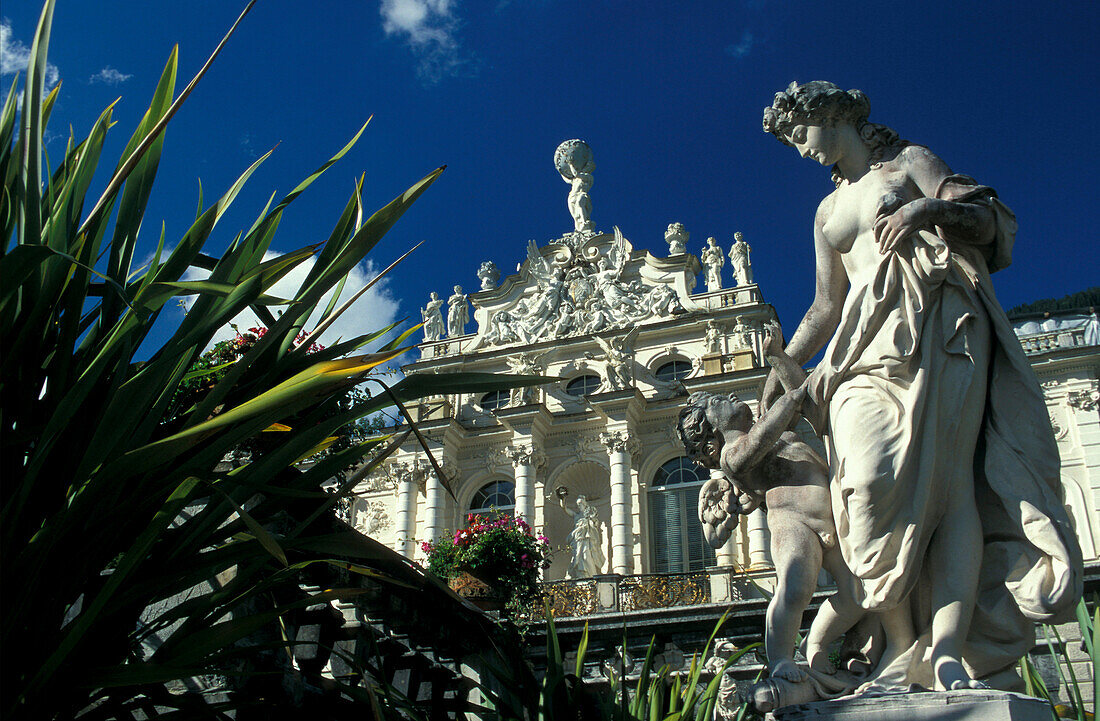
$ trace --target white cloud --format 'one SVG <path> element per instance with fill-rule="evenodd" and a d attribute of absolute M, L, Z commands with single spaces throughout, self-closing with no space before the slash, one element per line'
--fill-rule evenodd
<path fill-rule="evenodd" d="M 386 34 L 404 38 L 419 59 L 418 72 L 422 78 L 430 82 L 436 82 L 445 76 L 454 74 L 467 62 L 462 59 L 456 33 L 458 19 L 454 12 L 454 3 L 450 0 L 382 0 L 380 10 Z"/>
<path fill-rule="evenodd" d="M 110 66 L 106 66 L 96 74 L 91 76 L 89 80 L 90 83 L 101 83 L 109 85 L 117 85 L 131 78 L 133 74 L 125 74 Z"/>
<path fill-rule="evenodd" d="M 331 346 L 341 339 L 345 340 L 377 330 L 394 322 L 398 318 L 399 302 L 393 295 L 386 279 L 382 279 L 361 297 L 322 334 L 320 341 L 322 345 Z M 282 298 L 293 297 L 313 266 L 316 258 L 308 258 L 266 292 L 270 295 Z M 341 304 L 362 288 L 377 275 L 377 271 L 369 261 L 352 269 L 340 296 Z M 249 308 L 231 320 L 242 331 L 250 327 L 263 325 Z M 311 331 L 319 321 L 331 295 L 331 290 L 322 299 L 304 327 L 306 331 Z M 215 334 L 211 343 L 232 338 L 236 332 L 227 325 Z M 187 279 L 197 279 L 207 276 L 209 272 L 192 269 L 187 275 Z M 189 308 L 193 304 L 194 296 L 187 296 L 183 305 Z M 268 260 L 280 254 L 269 251 L 263 260 Z M 269 306 L 272 313 L 277 317 L 280 306 Z"/>
<path fill-rule="evenodd" d="M 753 48 L 755 40 L 753 35 L 750 31 L 746 30 L 742 34 L 741 38 L 737 43 L 731 44 L 726 47 L 726 52 L 731 55 L 737 58 L 745 57 Z"/>
<path fill-rule="evenodd" d="M 0 75 L 13 75 L 17 73 L 25 73 L 30 59 L 30 49 L 20 41 L 14 38 L 9 20 L 0 21 Z M 45 88 L 52 88 L 57 82 L 59 78 L 59 69 L 51 63 L 47 62 L 45 76 Z"/>

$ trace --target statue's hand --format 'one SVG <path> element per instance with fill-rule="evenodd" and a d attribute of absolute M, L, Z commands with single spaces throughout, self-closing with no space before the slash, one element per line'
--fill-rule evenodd
<path fill-rule="evenodd" d="M 778 324 L 772 320 L 764 324 L 764 330 L 763 349 L 766 355 L 779 356 L 783 351 L 783 339 L 781 330 Z"/>
<path fill-rule="evenodd" d="M 875 238 L 879 245 L 880 253 L 884 255 L 893 251 L 901 241 L 906 239 L 918 230 L 927 225 L 928 218 L 926 198 L 921 198 L 905 204 L 889 215 L 881 215 L 876 221 L 874 227 Z"/>
<path fill-rule="evenodd" d="M 767 410 L 784 392 L 779 376 L 776 370 L 772 369 L 769 374 L 762 393 L 760 401 L 761 414 Z"/>

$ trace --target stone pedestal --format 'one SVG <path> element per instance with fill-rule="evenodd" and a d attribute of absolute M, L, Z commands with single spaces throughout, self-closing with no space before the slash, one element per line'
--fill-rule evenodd
<path fill-rule="evenodd" d="M 903 694 L 869 695 L 783 707 L 766 717 L 770 721 L 1050 721 L 1053 712 L 1046 701 L 1019 694 L 992 690 L 963 690 L 946 692 L 920 692 Z"/>
<path fill-rule="evenodd" d="M 756 365 L 755 360 L 755 356 L 752 349 L 739 349 L 730 353 L 731 364 L 734 371 L 748 370 L 753 369 Z"/>

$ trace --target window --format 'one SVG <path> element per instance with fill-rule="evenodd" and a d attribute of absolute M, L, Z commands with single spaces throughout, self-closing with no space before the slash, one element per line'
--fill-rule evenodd
<path fill-rule="evenodd" d="M 655 376 L 662 381 L 669 382 L 679 380 L 688 376 L 692 372 L 692 367 L 689 362 L 681 360 L 674 360 L 661 365 L 656 371 Z"/>
<path fill-rule="evenodd" d="M 469 512 L 474 514 L 485 513 L 495 510 L 510 515 L 514 513 L 515 501 L 515 486 L 513 482 L 504 480 L 488 483 L 476 492 L 471 500 Z"/>
<path fill-rule="evenodd" d="M 509 402 L 510 396 L 508 391 L 498 390 L 486 394 L 482 397 L 479 403 L 480 407 L 486 411 L 492 410 L 503 407 Z"/>
<path fill-rule="evenodd" d="M 671 459 L 659 468 L 653 479 L 648 495 L 649 535 L 651 539 L 651 572 L 683 572 L 699 570 L 716 564 L 715 552 L 705 540 L 697 514 L 699 490 L 704 482 L 709 479 L 709 471 L 685 457 Z"/>
<path fill-rule="evenodd" d="M 590 394 L 595 392 L 601 384 L 601 380 L 599 376 L 595 375 L 583 375 L 570 380 L 566 387 L 566 393 L 575 396 L 581 396 Z"/>

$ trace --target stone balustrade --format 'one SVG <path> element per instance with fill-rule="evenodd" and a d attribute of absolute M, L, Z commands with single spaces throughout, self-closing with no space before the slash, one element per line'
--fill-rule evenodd
<path fill-rule="evenodd" d="M 1032 355 L 1063 348 L 1081 347 L 1086 345 L 1085 336 L 1085 328 L 1063 329 L 1019 337 L 1021 344 L 1026 354 Z"/>

